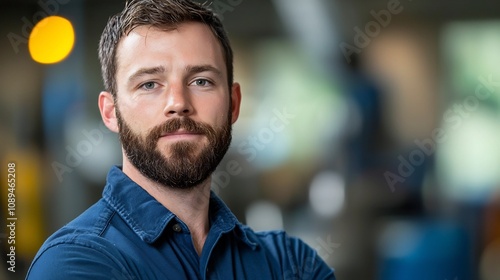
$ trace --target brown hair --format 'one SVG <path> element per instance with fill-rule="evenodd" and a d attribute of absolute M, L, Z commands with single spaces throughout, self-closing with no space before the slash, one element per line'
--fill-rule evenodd
<path fill-rule="evenodd" d="M 116 82 L 116 72 L 117 66 L 116 51 L 118 43 L 123 36 L 129 34 L 135 27 L 147 25 L 163 29 L 174 29 L 178 25 L 185 22 L 199 22 L 208 25 L 222 46 L 228 78 L 228 85 L 230 90 L 233 82 L 233 54 L 228 37 L 219 18 L 211 11 L 205 7 L 189 0 L 130 0 L 126 2 L 123 11 L 111 17 L 103 31 L 99 44 L 98 52 L 105 89 L 109 92 L 116 98 L 117 87 Z"/>

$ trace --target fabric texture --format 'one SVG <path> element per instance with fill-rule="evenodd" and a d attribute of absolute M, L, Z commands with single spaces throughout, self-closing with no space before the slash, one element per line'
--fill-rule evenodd
<path fill-rule="evenodd" d="M 317 253 L 298 238 L 290 237 L 283 231 L 255 232 L 250 228 L 240 223 L 225 204 L 212 191 L 209 206 L 210 229 L 200 256 L 195 250 L 188 227 L 179 219 L 123 173 L 119 167 L 115 166 L 110 170 L 102 198 L 74 220 L 53 234 L 43 245 L 37 254 L 28 272 L 27 279 L 94 279 L 118 279 L 122 280 L 143 279 L 335 279 L 333 270 L 319 257 Z"/>

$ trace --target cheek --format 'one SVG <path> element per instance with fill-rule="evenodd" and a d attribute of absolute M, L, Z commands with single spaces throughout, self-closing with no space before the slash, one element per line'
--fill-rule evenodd
<path fill-rule="evenodd" d="M 219 108 L 215 113 L 217 119 L 217 123 L 219 126 L 226 125 L 226 124 L 231 116 L 231 111 L 230 109 L 231 105 L 228 98 L 228 100 L 223 100 L 219 103 L 217 108 Z"/>
<path fill-rule="evenodd" d="M 132 128 L 137 129 L 143 130 L 146 128 L 153 126 L 158 119 L 158 116 L 161 116 L 161 112 L 162 111 L 158 112 L 158 102 L 151 104 L 144 102 L 140 102 L 132 100 L 129 100 L 120 102 L 119 106 L 122 117 Z"/>
<path fill-rule="evenodd" d="M 120 112 L 121 117 L 122 121 L 134 135 L 135 135 L 143 137 L 147 131 L 147 121 L 143 118 L 145 118 L 144 114 L 136 114 L 133 112 L 126 109 L 121 109 Z"/>

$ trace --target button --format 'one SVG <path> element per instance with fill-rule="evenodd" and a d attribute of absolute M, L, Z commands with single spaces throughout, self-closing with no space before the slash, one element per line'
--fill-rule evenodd
<path fill-rule="evenodd" d="M 173 230 L 176 232 L 181 232 L 182 230 L 181 226 L 177 223 L 173 225 Z"/>

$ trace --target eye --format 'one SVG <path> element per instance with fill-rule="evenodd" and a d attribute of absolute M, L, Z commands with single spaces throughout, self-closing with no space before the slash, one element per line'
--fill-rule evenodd
<path fill-rule="evenodd" d="M 206 79 L 200 78 L 201 79 L 197 79 L 192 82 L 192 85 L 204 87 L 209 86 L 214 84 L 210 81 Z"/>
<path fill-rule="evenodd" d="M 147 82 L 143 84 L 139 87 L 146 90 L 151 90 L 156 88 L 156 83 L 154 82 Z"/>

